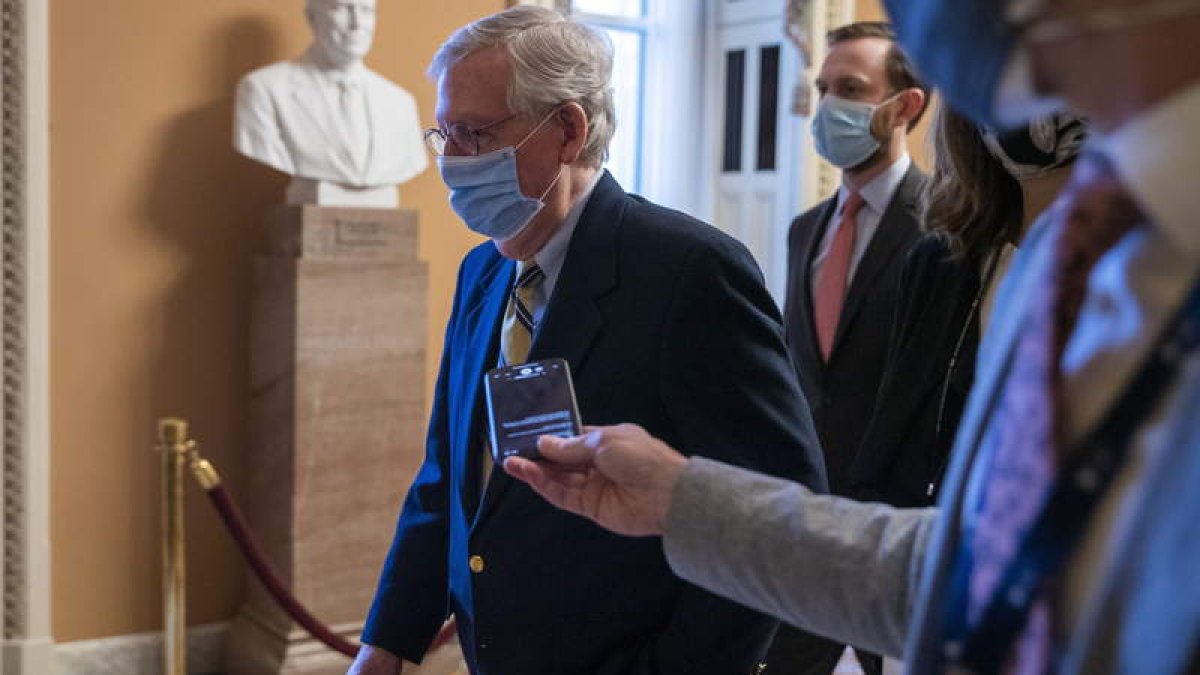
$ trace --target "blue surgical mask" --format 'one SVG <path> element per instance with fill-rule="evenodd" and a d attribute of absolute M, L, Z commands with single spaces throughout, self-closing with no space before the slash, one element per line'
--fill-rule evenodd
<path fill-rule="evenodd" d="M 1037 91 L 1027 45 L 1162 21 L 1200 10 L 1200 0 L 1148 0 L 1126 7 L 1097 9 L 1076 16 L 1053 19 L 1044 18 L 1047 0 L 884 0 L 902 46 L 929 82 L 937 87 L 952 106 L 980 124 L 994 128 L 1010 128 L 1024 124 L 1035 118 L 1065 109 L 1059 98 Z"/>
<path fill-rule="evenodd" d="M 495 241 L 508 240 L 520 234 L 544 207 L 543 199 L 561 176 L 562 169 L 539 198 L 528 197 L 521 192 L 516 161 L 516 152 L 557 111 L 552 111 L 516 145 L 474 156 L 438 156 L 437 160 L 442 179 L 450 189 L 450 205 L 470 230 Z"/>
<path fill-rule="evenodd" d="M 826 94 L 820 101 L 812 122 L 812 132 L 817 152 L 834 166 L 844 169 L 854 168 L 869 159 L 881 148 L 881 143 L 871 132 L 873 115 L 880 105 L 853 101 Z"/>

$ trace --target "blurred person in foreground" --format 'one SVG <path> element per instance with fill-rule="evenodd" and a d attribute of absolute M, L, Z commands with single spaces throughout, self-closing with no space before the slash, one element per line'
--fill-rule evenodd
<path fill-rule="evenodd" d="M 685 459 L 635 426 L 603 428 L 571 440 L 541 439 L 546 464 L 509 460 L 506 467 L 553 502 L 629 535 L 661 534 L 671 568 L 685 578 L 813 631 L 905 658 L 909 672 L 1124 673 L 1186 674 L 1200 671 L 1200 591 L 1194 564 L 1200 557 L 1200 353 L 1200 229 L 1194 221 L 1200 198 L 1192 183 L 1200 171 L 1200 64 L 1193 52 L 1200 35 L 1200 0 L 890 0 L 887 4 L 904 46 L 952 105 L 984 123 L 1012 122 L 1066 106 L 1089 120 L 1094 134 L 1060 197 L 1026 235 L 999 293 L 937 508 L 905 509 L 815 495 L 800 486 L 700 458 Z"/>

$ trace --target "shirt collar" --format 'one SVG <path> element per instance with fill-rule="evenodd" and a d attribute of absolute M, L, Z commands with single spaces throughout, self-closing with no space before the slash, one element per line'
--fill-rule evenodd
<path fill-rule="evenodd" d="M 1200 146 L 1195 139 L 1196 130 L 1200 128 L 1200 83 L 1196 83 L 1138 116 L 1107 136 L 1098 139 L 1095 145 L 1114 166 L 1122 181 L 1139 205 L 1151 218 L 1154 224 L 1170 241 L 1193 257 L 1200 256 L 1200 229 L 1194 226 L 1197 199 L 1193 183 L 1196 175 L 1200 175 Z"/>
<path fill-rule="evenodd" d="M 899 159 L 865 185 L 859 192 L 865 203 L 869 207 L 877 214 L 883 214 L 886 210 L 900 184 L 911 167 L 912 161 L 908 154 L 904 153 Z M 838 193 L 838 212 L 842 209 L 849 195 L 850 190 L 844 183 Z"/>
<path fill-rule="evenodd" d="M 564 220 L 556 232 L 535 256 L 535 260 L 545 275 L 543 286 L 548 292 L 553 289 L 565 260 L 567 249 L 582 213 L 590 196 L 603 174 L 604 170 L 598 170 L 591 181 L 570 208 Z"/>

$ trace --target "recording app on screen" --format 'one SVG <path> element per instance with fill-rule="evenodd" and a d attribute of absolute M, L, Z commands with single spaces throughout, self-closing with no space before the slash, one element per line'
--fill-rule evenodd
<path fill-rule="evenodd" d="M 581 424 L 567 362 L 560 358 L 491 370 L 486 377 L 486 392 L 490 426 L 490 440 L 494 460 L 499 464 L 508 456 L 516 455 L 535 459 L 539 457 L 536 446 L 537 438 L 542 435 L 571 436 L 581 433 Z"/>

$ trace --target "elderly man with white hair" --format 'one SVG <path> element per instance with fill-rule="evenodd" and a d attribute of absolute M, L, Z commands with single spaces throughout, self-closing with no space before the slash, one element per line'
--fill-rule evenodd
<path fill-rule="evenodd" d="M 425 170 L 428 162 L 422 144 L 415 100 L 407 91 L 369 69 L 362 63 L 373 42 L 376 0 L 307 0 L 305 14 L 314 36 L 311 46 L 298 58 L 269 65 L 247 74 L 237 86 L 234 145 L 240 153 L 297 178 L 289 192 L 289 202 L 305 201 L 300 195 L 313 192 L 311 182 L 324 182 L 339 187 L 338 195 L 364 205 L 395 206 L 395 187 Z"/>
<path fill-rule="evenodd" d="M 612 48 L 600 34 L 554 11 L 525 5 L 485 18 L 456 31 L 435 55 L 429 74 L 438 82 L 437 127 L 426 132 L 455 210 L 468 228 L 490 239 L 463 260 L 443 353 L 423 466 L 409 491 L 352 674 L 399 673 L 403 660 L 419 662 L 446 617 L 454 615 L 470 671 L 488 675 L 675 673 L 725 675 L 754 673 L 776 626 L 773 620 L 682 581 L 669 570 L 658 539 L 626 539 L 554 507 L 492 464 L 485 437 L 483 378 L 495 366 L 562 357 L 571 365 L 581 417 L 595 424 L 633 418 L 683 449 L 823 489 L 825 481 L 812 423 L 784 345 L 780 316 L 747 249 L 714 228 L 626 193 L 602 167 L 615 126 L 611 86 Z"/>

